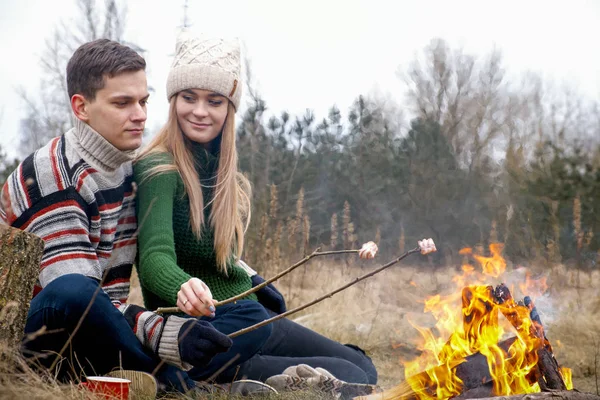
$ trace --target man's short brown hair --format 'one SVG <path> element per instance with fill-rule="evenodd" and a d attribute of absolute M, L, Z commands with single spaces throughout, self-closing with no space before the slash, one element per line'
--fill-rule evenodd
<path fill-rule="evenodd" d="M 67 86 L 69 98 L 76 94 L 80 94 L 89 100 L 94 100 L 97 91 L 104 87 L 104 76 L 113 77 L 124 72 L 133 72 L 141 70 L 145 70 L 146 64 L 145 60 L 136 52 L 132 49 L 117 42 L 106 39 L 100 39 L 83 44 L 76 50 L 67 65 Z"/>

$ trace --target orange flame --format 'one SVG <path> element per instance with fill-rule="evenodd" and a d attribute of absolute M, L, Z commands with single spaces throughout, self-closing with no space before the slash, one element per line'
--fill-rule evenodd
<path fill-rule="evenodd" d="M 453 282 L 464 289 L 444 298 L 440 294 L 426 298 L 424 311 L 430 313 L 436 320 L 435 328 L 429 329 L 413 325 L 420 333 L 424 340 L 418 347 L 422 354 L 414 360 L 404 363 L 406 380 L 418 399 L 445 399 L 456 396 L 463 392 L 463 382 L 458 366 L 476 357 L 488 366 L 489 378 L 493 385 L 493 394 L 499 396 L 539 392 L 540 388 L 536 380 L 537 351 L 548 344 L 542 332 L 530 319 L 530 308 L 518 304 L 510 297 L 499 305 L 493 287 L 481 284 L 490 277 L 499 278 L 506 271 L 506 262 L 501 255 L 503 244 L 490 244 L 490 257 L 474 254 L 471 248 L 462 249 L 459 253 L 474 259 L 482 269 L 480 274 L 473 265 L 466 263 L 462 266 L 463 275 L 453 277 Z M 537 296 L 547 289 L 545 281 L 535 281 L 528 276 L 524 285 L 519 285 L 523 293 L 530 293 L 534 287 Z M 572 386 L 570 370 L 563 368 L 562 373 L 566 384 Z M 513 338 L 506 339 L 507 334 Z"/>
<path fill-rule="evenodd" d="M 570 368 L 562 367 L 561 366 L 560 371 L 566 386 L 567 390 L 571 390 L 573 389 L 572 376 L 572 372 Z"/>
<path fill-rule="evenodd" d="M 542 277 L 539 279 L 533 279 L 528 271 L 524 283 L 519 284 L 519 287 L 522 293 L 527 293 L 532 296 L 538 296 L 546 292 L 548 288 L 547 281 L 546 277 Z"/>
<path fill-rule="evenodd" d="M 479 262 L 483 269 L 483 273 L 490 276 L 497 278 L 505 272 L 506 268 L 506 263 L 504 259 L 501 255 L 502 250 L 504 245 L 500 243 L 494 243 L 490 245 L 490 251 L 493 257 L 485 257 L 477 255 L 472 256 Z"/>

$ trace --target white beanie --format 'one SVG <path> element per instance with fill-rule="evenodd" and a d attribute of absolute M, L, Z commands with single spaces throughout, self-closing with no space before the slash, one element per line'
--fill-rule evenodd
<path fill-rule="evenodd" d="M 241 67 L 240 58 L 240 47 L 239 40 L 210 37 L 206 35 L 195 37 L 184 31 L 179 36 L 177 40 L 176 53 L 167 81 L 167 99 L 179 92 L 186 89 L 200 89 L 209 90 L 220 94 L 228 98 L 237 110 L 240 102 L 241 94 L 240 71 Z"/>

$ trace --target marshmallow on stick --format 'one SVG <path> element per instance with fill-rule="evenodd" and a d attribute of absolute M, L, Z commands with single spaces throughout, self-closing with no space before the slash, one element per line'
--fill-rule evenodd
<path fill-rule="evenodd" d="M 372 241 L 368 241 L 370 242 L 365 243 L 359 251 L 359 257 L 363 259 L 370 259 L 374 258 L 378 250 L 378 246 Z"/>
<path fill-rule="evenodd" d="M 428 239 L 424 239 L 420 241 L 418 241 L 418 245 L 422 254 L 424 255 L 437 251 L 436 247 L 432 239 L 430 238 Z"/>

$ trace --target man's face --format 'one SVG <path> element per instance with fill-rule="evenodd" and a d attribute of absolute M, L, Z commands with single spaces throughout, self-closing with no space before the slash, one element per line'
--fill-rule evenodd
<path fill-rule="evenodd" d="M 88 124 L 114 146 L 118 149 L 123 151 L 136 149 L 141 146 L 144 127 L 147 116 L 146 105 L 149 96 L 145 71 L 141 70 L 133 72 L 125 72 L 111 78 L 105 77 L 105 86 L 96 92 L 95 99 L 91 102 L 84 98 L 86 115 L 81 119 Z"/>

